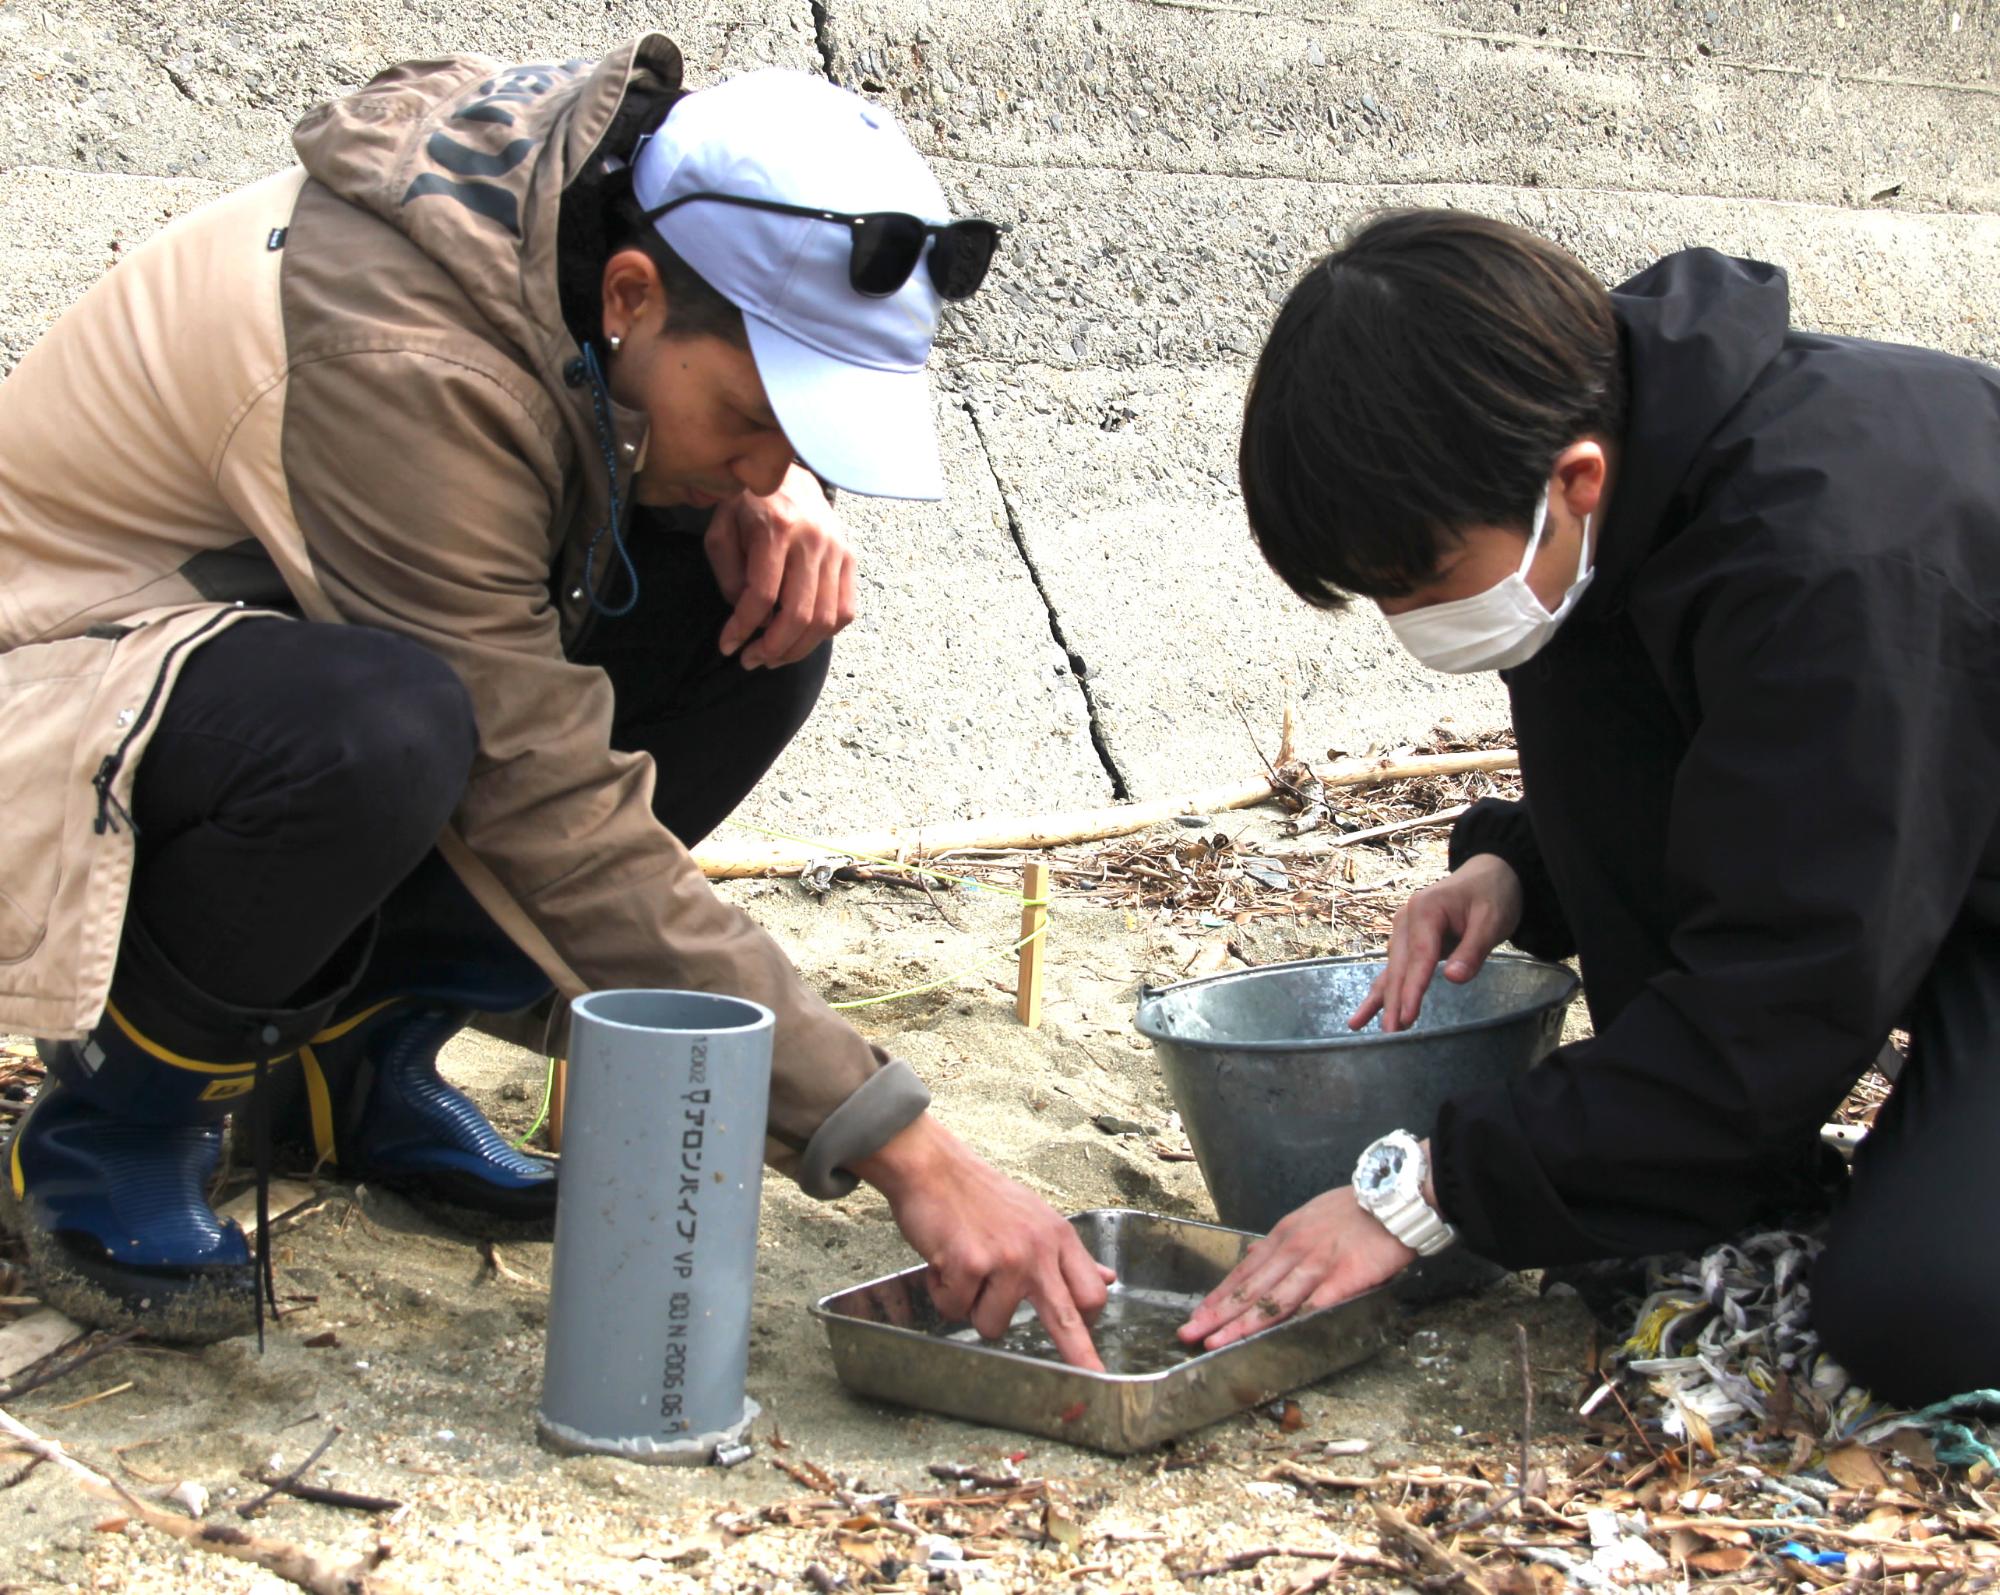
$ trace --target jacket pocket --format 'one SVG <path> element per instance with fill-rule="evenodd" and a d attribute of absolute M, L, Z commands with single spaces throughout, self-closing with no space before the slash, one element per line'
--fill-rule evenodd
<path fill-rule="evenodd" d="M 32 913 L 4 890 L 0 890 L 0 963 L 19 962 L 30 956 L 38 949 L 46 935 L 46 914 L 38 915 Z"/>
<path fill-rule="evenodd" d="M 0 821 L 0 965 L 30 958 L 44 942 L 66 865 L 64 839 L 76 837 L 96 798 L 88 775 L 117 737 L 116 718 L 104 712 L 100 690 L 118 644 L 108 638 L 78 637 L 54 642 L 29 644 L 0 655 Z"/>

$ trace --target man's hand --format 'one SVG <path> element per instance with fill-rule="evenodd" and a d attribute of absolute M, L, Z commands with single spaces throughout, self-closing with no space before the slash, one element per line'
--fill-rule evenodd
<path fill-rule="evenodd" d="M 1021 1300 L 1030 1300 L 1061 1356 L 1074 1366 L 1103 1371 L 1089 1334 L 1089 1320 L 1103 1307 L 1114 1272 L 1091 1259 L 1072 1227 L 1043 1200 L 989 1166 L 925 1113 L 873 1155 L 852 1165 L 855 1172 L 882 1191 L 905 1238 L 929 1264 L 929 1285 L 935 1305 L 947 1316 L 966 1319 L 988 1340 L 1004 1335 Z"/>
<path fill-rule="evenodd" d="M 704 548 L 725 599 L 735 607 L 718 640 L 723 655 L 738 654 L 745 669 L 781 667 L 797 663 L 853 620 L 856 608 L 856 560 L 839 518 L 811 474 L 795 464 L 776 493 L 764 498 L 742 492 L 717 504 L 704 537 Z"/>
<path fill-rule="evenodd" d="M 1494 947 L 1514 933 L 1524 908 L 1520 880 L 1511 866 L 1494 854 L 1473 856 L 1443 880 L 1412 894 L 1397 914 L 1392 927 L 1387 964 L 1348 1023 L 1351 1030 L 1359 1030 L 1380 1012 L 1383 1032 L 1403 1030 L 1416 1022 L 1432 974 L 1448 946 L 1451 954 L 1444 970 L 1447 978 L 1458 984 L 1473 979 Z"/>
<path fill-rule="evenodd" d="M 1240 1263 L 1200 1305 L 1178 1332 L 1182 1342 L 1214 1350 L 1275 1324 L 1302 1310 L 1316 1310 L 1348 1299 L 1391 1279 L 1418 1255 L 1393 1237 L 1382 1223 L 1359 1207 L 1351 1186 L 1320 1194 L 1285 1217 L 1268 1235 L 1251 1244 Z"/>

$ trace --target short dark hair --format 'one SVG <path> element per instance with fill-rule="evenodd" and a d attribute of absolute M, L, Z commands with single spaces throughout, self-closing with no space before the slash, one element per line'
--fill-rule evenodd
<path fill-rule="evenodd" d="M 1247 394 L 1238 469 L 1250 525 L 1266 561 L 1295 592 L 1318 607 L 1337 608 L 1351 595 L 1395 598 L 1428 580 L 1463 529 L 1483 524 L 1525 527 L 1557 452 L 1586 433 L 1617 437 L 1624 409 L 1617 330 L 1607 291 L 1576 259 L 1556 245 L 1509 224 L 1461 211 L 1413 210 L 1381 214 L 1310 269 L 1287 297 L 1260 356 Z"/>
<path fill-rule="evenodd" d="M 640 138 L 656 129 L 685 91 L 635 90 L 625 99 L 585 169 L 563 193 L 558 220 L 558 290 L 564 321 L 579 344 L 602 337 L 602 282 L 605 263 L 619 251 L 633 247 L 645 253 L 659 272 L 668 307 L 665 334 L 677 337 L 715 336 L 742 348 L 749 343 L 741 311 L 669 246 L 633 196 L 629 160 Z M 606 154 L 617 158 L 607 167 Z"/>

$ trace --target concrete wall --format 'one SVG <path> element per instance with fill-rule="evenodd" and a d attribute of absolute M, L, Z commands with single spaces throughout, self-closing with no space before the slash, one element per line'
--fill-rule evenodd
<path fill-rule="evenodd" d="M 772 62 L 824 73 L 897 109 L 960 206 L 1012 225 L 988 289 L 949 317 L 934 367 L 952 496 L 940 507 L 847 502 L 863 551 L 863 619 L 842 639 L 823 708 L 753 801 L 749 816 L 791 829 L 1047 808 L 1188 790 L 1258 769 L 1245 717 L 1269 751 L 1286 697 L 1296 701 L 1307 754 L 1417 737 L 1445 713 L 1478 727 L 1505 713 L 1493 684 L 1431 678 L 1402 659 L 1371 612 L 1325 617 L 1293 601 L 1253 555 L 1232 483 L 1243 378 L 1278 301 L 1305 265 L 1360 218 L 1385 205 L 1449 203 L 1543 230 L 1611 280 L 1692 242 L 1782 262 L 1803 324 L 2000 357 L 2000 0 L 1617 0 L 850 0 L 634 5 L 624 0 L 393 0 L 142 6 L 14 1 L 0 10 L 0 365 L 8 365 L 101 270 L 168 217 L 287 160 L 287 125 L 314 100 L 399 57 L 465 48 L 518 56 L 584 53 L 651 26 L 678 38 L 696 83 Z"/>

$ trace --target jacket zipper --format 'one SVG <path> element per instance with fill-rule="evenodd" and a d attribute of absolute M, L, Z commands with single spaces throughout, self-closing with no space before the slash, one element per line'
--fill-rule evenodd
<path fill-rule="evenodd" d="M 98 807 L 94 825 L 95 834 L 101 835 L 119 830 L 119 822 L 136 837 L 139 830 L 132 816 L 112 790 L 132 742 L 148 724 L 161 699 L 175 659 L 182 650 L 203 638 L 243 606 L 239 604 L 214 616 L 204 625 L 172 645 L 163 660 L 150 692 L 135 721 L 115 748 L 102 761 L 91 781 L 98 798 Z"/>

